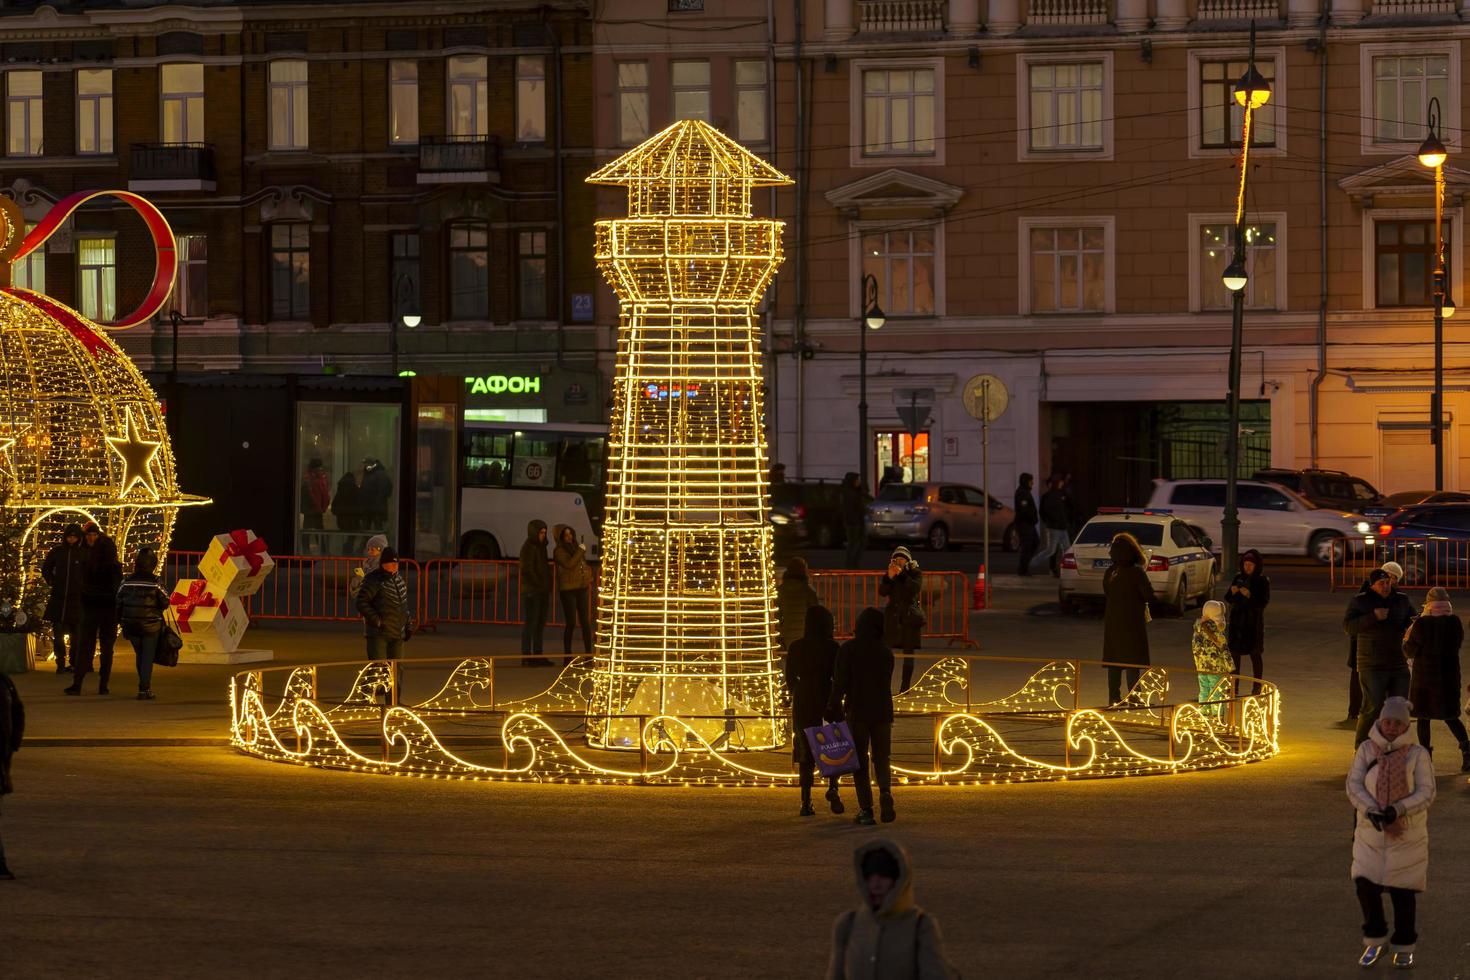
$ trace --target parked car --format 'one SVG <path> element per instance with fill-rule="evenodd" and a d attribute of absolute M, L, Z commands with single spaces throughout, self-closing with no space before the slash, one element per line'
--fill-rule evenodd
<path fill-rule="evenodd" d="M 1387 495 L 1384 499 L 1383 503 L 1390 513 L 1403 508 L 1420 504 L 1453 503 L 1470 503 L 1470 493 L 1453 491 L 1412 490 Z"/>
<path fill-rule="evenodd" d="M 1265 554 L 1306 555 L 1326 564 L 1344 548 L 1359 554 L 1373 541 L 1374 525 L 1361 513 L 1317 507 L 1284 486 L 1255 480 L 1241 480 L 1237 482 L 1237 505 L 1240 523 L 1239 546 L 1242 550 L 1253 548 Z M 1190 525 L 1199 536 L 1206 536 L 1218 543 L 1225 499 L 1225 480 L 1157 480 L 1147 508 L 1154 510 L 1167 509 Z"/>
<path fill-rule="evenodd" d="M 841 486 L 838 480 L 815 480 L 787 481 L 773 486 L 771 519 L 777 529 L 817 547 L 826 548 L 842 546 L 845 542 L 840 503 Z"/>
<path fill-rule="evenodd" d="M 1397 560 L 1405 569 L 1405 584 L 1424 585 L 1433 577 L 1453 576 L 1462 583 L 1470 569 L 1470 503 L 1434 503 L 1405 507 L 1387 518 L 1377 529 L 1378 543 L 1376 561 Z"/>
<path fill-rule="evenodd" d="M 1181 616 L 1191 601 L 1201 604 L 1213 597 L 1217 573 L 1217 560 L 1211 551 L 1209 539 L 1166 510 L 1103 508 L 1086 523 L 1060 562 L 1059 603 L 1063 612 L 1075 611 L 1078 600 L 1102 600 L 1104 574 L 1112 564 L 1108 548 L 1118 533 L 1130 533 L 1138 540 L 1148 559 L 1145 569 L 1157 600 Z"/>
<path fill-rule="evenodd" d="M 1350 475 L 1344 471 L 1312 468 L 1302 469 L 1269 468 L 1258 470 L 1252 479 L 1279 484 L 1319 507 L 1335 510 L 1345 510 L 1375 518 L 1384 517 L 1396 508 L 1386 503 L 1384 495 L 1364 479 Z"/>
<path fill-rule="evenodd" d="M 878 541 L 909 542 L 922 541 L 932 550 L 983 542 L 986 515 L 985 496 L 978 488 L 957 484 L 932 482 L 920 483 L 890 484 L 883 488 L 868 509 L 868 535 Z M 1014 510 L 991 496 L 988 511 L 991 541 L 1005 546 L 1005 533 L 1014 520 Z"/>

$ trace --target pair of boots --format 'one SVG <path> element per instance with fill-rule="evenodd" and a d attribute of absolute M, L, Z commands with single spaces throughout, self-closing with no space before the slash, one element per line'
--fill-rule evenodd
<path fill-rule="evenodd" d="M 64 689 L 63 693 L 67 695 L 80 695 L 82 692 L 82 678 L 73 681 L 73 684 Z M 109 694 L 108 681 L 108 675 L 100 675 L 100 682 L 98 694 L 104 696 Z"/>
<path fill-rule="evenodd" d="M 845 812 L 845 807 L 840 798 L 839 791 L 837 785 L 832 785 L 824 795 L 833 814 L 841 814 Z M 810 787 L 803 786 L 801 808 L 799 812 L 799 816 L 813 816 L 815 811 L 811 801 Z"/>
<path fill-rule="evenodd" d="M 885 823 L 892 822 L 897 818 L 891 793 L 881 793 L 879 799 L 879 819 Z M 875 824 L 873 813 L 871 809 L 865 809 L 860 811 L 855 819 L 855 823 L 866 826 Z"/>

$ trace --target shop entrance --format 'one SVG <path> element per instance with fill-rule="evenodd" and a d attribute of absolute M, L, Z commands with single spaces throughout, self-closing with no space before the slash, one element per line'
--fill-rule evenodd
<path fill-rule="evenodd" d="M 889 431 L 874 433 L 874 466 L 872 472 L 880 484 L 896 482 L 903 483 L 922 483 L 929 481 L 929 433 L 925 431 L 913 436 L 903 431 L 895 432 Z"/>

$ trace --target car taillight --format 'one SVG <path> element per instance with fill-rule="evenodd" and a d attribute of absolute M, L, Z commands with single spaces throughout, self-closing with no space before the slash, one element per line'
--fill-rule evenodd
<path fill-rule="evenodd" d="M 1146 570 L 1150 572 L 1163 571 L 1167 571 L 1170 566 L 1170 562 L 1168 558 L 1163 556 L 1155 556 L 1150 559 Z"/>
<path fill-rule="evenodd" d="M 1077 564 L 1074 553 L 1070 552 L 1066 552 L 1062 557 L 1060 563 L 1060 567 L 1064 569 L 1077 569 Z"/>
<path fill-rule="evenodd" d="M 1379 536 L 1386 536 L 1392 533 L 1393 529 L 1393 525 L 1389 524 L 1380 524 L 1378 530 Z"/>
<path fill-rule="evenodd" d="M 804 505 L 798 505 L 795 509 L 795 516 L 799 518 L 804 518 L 806 514 L 806 509 Z"/>

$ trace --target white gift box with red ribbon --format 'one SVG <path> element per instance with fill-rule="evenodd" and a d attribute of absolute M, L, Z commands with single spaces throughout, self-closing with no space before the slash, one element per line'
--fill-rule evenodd
<path fill-rule="evenodd" d="M 248 625 L 248 617 L 239 598 L 229 595 L 216 595 L 204 579 L 182 579 L 176 584 L 166 616 L 168 622 L 178 633 L 183 643 L 182 653 L 231 653 L 236 650 Z"/>
<path fill-rule="evenodd" d="M 199 568 L 213 593 L 220 596 L 244 597 L 256 593 L 275 566 L 264 541 L 247 529 L 240 529 L 214 537 L 200 562 Z"/>

